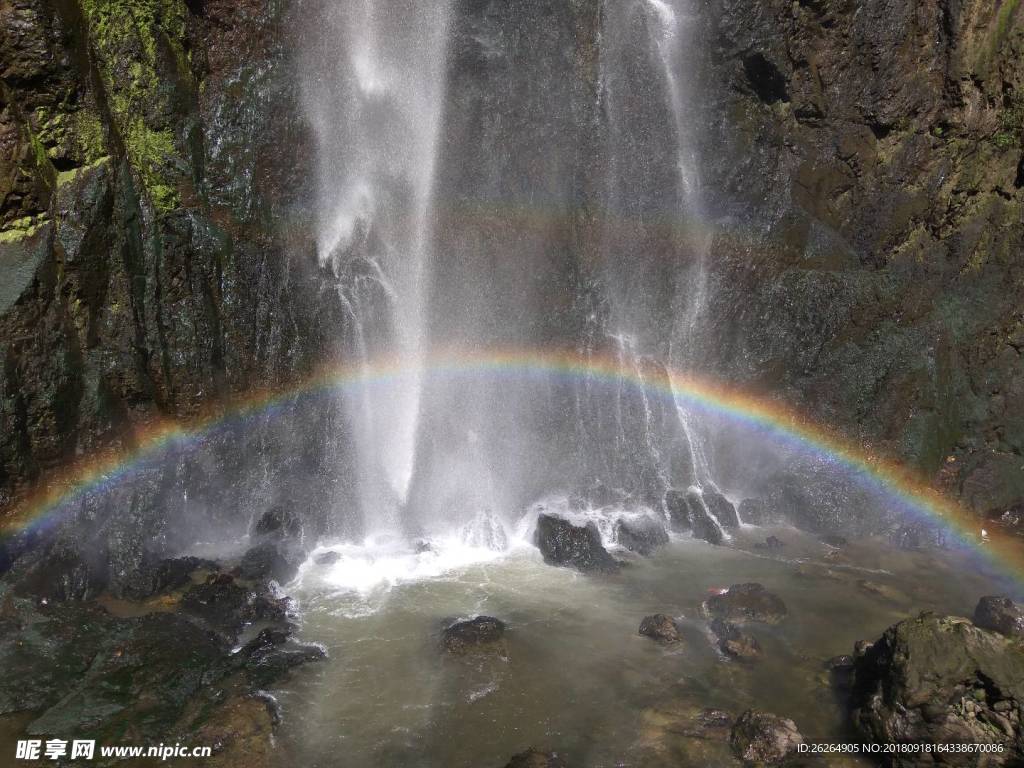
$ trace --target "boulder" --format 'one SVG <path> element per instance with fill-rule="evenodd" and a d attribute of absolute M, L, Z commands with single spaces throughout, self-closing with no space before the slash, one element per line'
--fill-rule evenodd
<path fill-rule="evenodd" d="M 776 524 L 784 522 L 784 517 L 768 500 L 757 498 L 749 498 L 741 501 L 738 508 L 738 515 L 745 524 L 761 526 Z"/>
<path fill-rule="evenodd" d="M 325 658 L 327 653 L 318 645 L 291 641 L 288 631 L 275 628 L 266 628 L 242 648 L 238 655 L 244 666 L 246 674 L 251 684 L 258 688 L 264 688 L 285 675 L 290 669 L 303 664 Z"/>
<path fill-rule="evenodd" d="M 877 743 L 962 744 L 1003 744 L 1002 751 L 985 753 L 986 765 L 1020 765 L 1024 759 L 1024 647 L 1019 642 L 981 628 L 962 618 L 923 614 L 890 627 L 878 641 L 854 654 L 854 673 L 850 703 L 854 725 L 865 738 Z M 943 765 L 978 765 L 978 754 L 943 753 Z M 913 767 L 922 763 L 920 754 L 893 754 L 892 765 Z"/>
<path fill-rule="evenodd" d="M 545 562 L 551 565 L 573 567 L 581 571 L 614 572 L 618 570 L 619 565 L 603 546 L 597 527 L 592 521 L 583 526 L 578 526 L 562 518 L 545 513 L 541 513 L 538 518 L 535 538 L 535 542 L 540 550 Z"/>
<path fill-rule="evenodd" d="M 776 765 L 781 763 L 794 753 L 804 741 L 794 722 L 769 713 L 752 710 L 747 710 L 737 720 L 732 729 L 730 736 L 730 744 L 735 755 L 748 764 L 757 765 Z"/>
<path fill-rule="evenodd" d="M 661 522 L 647 515 L 633 518 L 625 518 L 618 521 L 616 525 L 616 539 L 619 545 L 630 551 L 646 556 L 652 554 L 656 548 L 669 542 L 669 537 Z"/>
<path fill-rule="evenodd" d="M 454 655 L 463 655 L 476 652 L 501 652 L 505 651 L 504 644 L 505 624 L 496 618 L 487 616 L 478 616 L 470 620 L 458 622 L 447 627 L 442 634 L 442 645 L 445 651 Z"/>
<path fill-rule="evenodd" d="M 774 535 L 770 535 L 762 542 L 758 542 L 754 544 L 754 549 L 771 550 L 777 550 L 782 548 L 785 546 L 783 541 Z"/>
<path fill-rule="evenodd" d="M 986 596 L 981 598 L 975 609 L 973 620 L 976 626 L 996 632 L 1009 637 L 1024 637 L 1024 610 L 1010 599 L 1003 596 Z"/>
<path fill-rule="evenodd" d="M 740 520 L 735 507 L 725 496 L 715 489 L 709 487 L 702 490 L 703 500 L 709 513 L 713 515 L 723 527 L 732 529 L 740 527 Z"/>
<path fill-rule="evenodd" d="M 725 592 L 708 598 L 704 603 L 704 609 L 708 616 L 733 622 L 741 623 L 750 621 L 775 624 L 781 621 L 787 615 L 787 609 L 781 598 L 768 591 L 760 583 L 746 583 L 732 586 Z"/>
<path fill-rule="evenodd" d="M 648 637 L 665 644 L 679 642 L 681 638 L 678 626 L 670 616 L 663 614 L 655 614 L 644 618 L 639 627 L 639 634 Z"/>
<path fill-rule="evenodd" d="M 718 646 L 722 653 L 728 656 L 739 659 L 752 659 L 760 656 L 761 652 L 760 646 L 755 637 L 745 633 L 736 625 L 731 622 L 717 618 L 710 621 L 710 629 L 718 640 Z"/>
<path fill-rule="evenodd" d="M 283 507 L 275 506 L 266 511 L 257 519 L 252 529 L 252 536 L 257 539 L 265 539 L 281 541 L 301 539 L 302 533 L 302 523 L 300 517 L 292 511 Z"/>
<path fill-rule="evenodd" d="M 566 763 L 554 752 L 546 753 L 531 748 L 524 752 L 515 755 L 506 766 L 506 768 L 566 768 Z"/>
<path fill-rule="evenodd" d="M 340 553 L 333 551 L 328 551 L 316 555 L 314 558 L 314 564 L 322 566 L 328 566 L 337 562 L 341 557 Z"/>

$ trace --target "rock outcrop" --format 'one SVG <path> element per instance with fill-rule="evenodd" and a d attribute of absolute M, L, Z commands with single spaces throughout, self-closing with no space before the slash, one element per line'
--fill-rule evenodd
<path fill-rule="evenodd" d="M 980 599 L 973 616 L 973 621 L 976 626 L 997 632 L 1009 637 L 1024 637 L 1024 610 L 1009 598 L 1000 596 L 985 596 Z"/>
<path fill-rule="evenodd" d="M 742 623 L 750 621 L 775 624 L 784 619 L 788 611 L 782 599 L 765 589 L 763 585 L 756 583 L 746 583 L 732 586 L 720 594 L 713 595 L 704 601 L 704 609 L 708 616 L 730 622 Z"/>
<path fill-rule="evenodd" d="M 769 713 L 752 710 L 747 710 L 735 721 L 730 736 L 730 744 L 735 754 L 748 765 L 779 765 L 795 753 L 804 740 L 793 721 Z"/>
<path fill-rule="evenodd" d="M 504 640 L 506 625 L 501 621 L 495 618 L 487 616 L 478 616 L 469 620 L 457 622 L 445 628 L 442 634 L 442 645 L 445 651 L 454 655 L 465 655 L 470 653 L 493 652 L 503 652 L 505 648 Z"/>
<path fill-rule="evenodd" d="M 661 522 L 648 515 L 638 516 L 639 517 L 625 518 L 618 521 L 615 528 L 616 542 L 625 549 L 643 555 L 650 555 L 659 547 L 669 542 L 669 537 Z"/>
<path fill-rule="evenodd" d="M 864 737 L 878 743 L 894 743 L 1003 745 L 1001 750 L 984 754 L 988 765 L 1018 765 L 1024 753 L 1024 648 L 1016 641 L 977 627 L 966 619 L 923 614 L 890 627 L 879 640 L 855 654 L 851 703 L 853 722 Z M 952 752 L 943 755 L 943 765 L 976 765 L 979 755 Z M 925 757 L 909 753 L 890 756 L 893 766 L 914 766 L 924 764 Z"/>
<path fill-rule="evenodd" d="M 639 634 L 653 639 L 661 643 L 668 644 L 679 642 L 681 638 L 678 625 L 672 617 L 664 614 L 654 614 L 644 618 L 639 627 Z"/>
<path fill-rule="evenodd" d="M 535 541 L 546 563 L 559 566 L 572 567 L 585 572 L 614 572 L 619 569 L 619 565 L 603 546 L 599 532 L 595 524 L 591 521 L 584 525 L 576 525 L 567 520 L 550 514 L 543 513 L 538 516 Z"/>

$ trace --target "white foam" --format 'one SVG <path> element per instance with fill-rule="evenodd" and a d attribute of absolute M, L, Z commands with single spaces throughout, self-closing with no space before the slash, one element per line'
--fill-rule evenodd
<path fill-rule="evenodd" d="M 389 590 L 398 585 L 441 578 L 457 573 L 471 566 L 500 560 L 510 551 L 507 535 L 497 520 L 490 516 L 481 518 L 486 534 L 472 524 L 450 535 L 431 538 L 415 546 L 403 537 L 387 535 L 370 536 L 361 543 L 344 543 L 318 547 L 302 567 L 297 578 L 302 586 L 319 586 L 338 591 L 365 595 L 382 590 Z M 340 556 L 334 563 L 323 565 L 316 564 L 316 557 L 333 551 Z"/>

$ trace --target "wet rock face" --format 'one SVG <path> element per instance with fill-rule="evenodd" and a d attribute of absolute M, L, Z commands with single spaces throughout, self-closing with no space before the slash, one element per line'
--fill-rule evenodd
<path fill-rule="evenodd" d="M 746 583 L 732 586 L 725 592 L 708 598 L 704 603 L 704 610 L 710 617 L 736 623 L 757 622 L 775 624 L 784 619 L 788 611 L 782 599 L 765 589 L 760 583 Z"/>
<path fill-rule="evenodd" d="M 646 515 L 644 516 L 620 520 L 616 525 L 616 539 L 618 544 L 628 550 L 643 555 L 650 555 L 660 546 L 669 543 L 669 537 L 663 525 L 658 520 Z"/>
<path fill-rule="evenodd" d="M 681 638 L 678 625 L 673 618 L 664 614 L 654 614 L 643 619 L 639 627 L 639 634 L 653 639 L 661 643 L 667 644 L 680 642 Z"/>
<path fill-rule="evenodd" d="M 793 721 L 769 713 L 752 710 L 746 710 L 737 720 L 732 729 L 730 736 L 730 744 L 735 755 L 749 765 L 778 765 L 795 753 L 804 740 Z"/>
<path fill-rule="evenodd" d="M 559 566 L 572 567 L 584 572 L 614 572 L 619 569 L 619 565 L 603 546 L 600 535 L 595 524 L 590 522 L 583 526 L 578 526 L 566 520 L 543 512 L 538 518 L 535 541 L 546 563 Z"/>
<path fill-rule="evenodd" d="M 924 615 L 895 624 L 876 642 L 855 657 L 851 703 L 853 722 L 865 738 L 880 743 L 890 742 L 1004 744 L 1003 752 L 986 755 L 991 765 L 1016 765 L 1024 754 L 1024 729 L 1022 723 L 1024 700 L 1024 650 L 1018 642 L 975 626 L 964 618 Z M 974 765 L 977 755 L 950 755 L 947 759 L 949 765 Z M 918 765 L 920 757 L 895 755 L 892 764 L 899 766 Z"/>
<path fill-rule="evenodd" d="M 442 645 L 445 651 L 454 655 L 462 655 L 478 652 L 499 652 L 504 650 L 505 624 L 496 618 L 485 616 L 479 616 L 473 619 L 456 623 L 446 628 L 442 634 Z"/>
<path fill-rule="evenodd" d="M 198 617 L 219 630 L 233 637 L 245 625 L 258 621 L 285 622 L 287 618 L 288 603 L 286 598 L 276 598 L 262 591 L 256 591 L 238 583 L 230 575 L 221 574 L 210 577 L 205 583 L 193 586 L 184 593 L 181 600 L 182 610 Z"/>
<path fill-rule="evenodd" d="M 720 374 L 786 393 L 817 418 L 869 439 L 927 471 L 948 474 L 948 489 L 980 512 L 1005 511 L 1024 499 L 1019 473 L 1024 409 L 1019 351 L 1023 327 L 1015 292 L 998 288 L 1015 284 L 1024 262 L 1023 196 L 1018 182 L 1024 129 L 1021 120 L 1024 30 L 1003 5 L 981 0 L 911 6 L 886 0 L 864 3 L 713 0 L 698 14 L 706 66 L 702 88 L 705 106 L 702 171 L 710 206 L 741 212 L 754 230 L 719 232 L 710 261 L 719 312 L 703 331 L 703 347 L 719 351 L 714 366 Z M 955 309 L 965 302 L 980 309 L 965 314 Z M 1005 226 L 993 241 L 982 234 Z M 747 257 L 753 247 L 761 255 L 756 264 Z"/>
<path fill-rule="evenodd" d="M 1008 637 L 1024 637 L 1024 610 L 1007 597 L 993 596 L 987 596 L 981 598 L 974 612 L 973 621 L 976 626 L 997 632 Z"/>

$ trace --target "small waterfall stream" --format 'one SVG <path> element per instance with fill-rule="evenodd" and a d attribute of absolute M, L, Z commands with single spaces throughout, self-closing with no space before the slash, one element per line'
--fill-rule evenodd
<path fill-rule="evenodd" d="M 338 278 L 338 294 L 350 321 L 346 349 L 365 366 L 387 355 L 403 361 L 402 379 L 386 386 L 360 388 L 346 402 L 352 423 L 365 528 L 372 529 L 383 521 L 391 525 L 398 505 L 404 502 L 412 472 L 420 404 L 421 376 L 419 366 L 426 344 L 424 314 L 432 241 L 433 192 L 438 136 L 445 100 L 445 58 L 449 13 L 448 2 L 405 3 L 382 0 L 354 0 L 342 3 L 325 1 L 309 8 L 307 39 L 314 42 L 304 52 L 303 102 L 318 142 L 319 254 Z"/>

